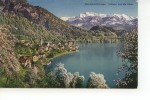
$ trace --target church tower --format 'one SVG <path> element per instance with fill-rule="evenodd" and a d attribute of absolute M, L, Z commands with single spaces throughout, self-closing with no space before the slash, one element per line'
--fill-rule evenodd
<path fill-rule="evenodd" d="M 41 36 L 40 43 L 41 46 L 43 44 L 43 40 Z"/>

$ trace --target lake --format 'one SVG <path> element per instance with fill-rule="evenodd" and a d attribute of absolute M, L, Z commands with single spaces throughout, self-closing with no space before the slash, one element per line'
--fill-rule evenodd
<path fill-rule="evenodd" d="M 115 84 L 114 80 L 118 78 L 118 76 L 116 76 L 117 68 L 121 66 L 121 58 L 117 56 L 117 52 L 121 46 L 121 44 L 117 43 L 106 43 L 102 44 L 98 43 L 80 43 L 79 46 L 79 52 L 77 52 L 70 54 L 64 55 L 60 57 L 56 58 L 52 60 L 52 64 L 49 66 L 48 67 L 47 71 L 49 71 L 55 68 L 56 64 L 59 63 L 63 63 L 68 71 L 68 72 L 75 73 L 73 72 L 78 72 L 81 74 L 79 75 L 84 75 L 85 79 L 85 83 L 88 80 L 90 72 L 93 72 L 103 74 L 105 78 L 106 82 L 110 88 L 115 86 Z"/>

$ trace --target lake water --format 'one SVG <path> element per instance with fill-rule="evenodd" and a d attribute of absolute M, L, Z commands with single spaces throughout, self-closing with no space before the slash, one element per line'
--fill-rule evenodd
<path fill-rule="evenodd" d="M 85 79 L 85 83 L 88 80 L 90 72 L 93 72 L 103 74 L 105 78 L 106 82 L 110 88 L 115 86 L 115 84 L 114 80 L 118 78 L 116 75 L 117 68 L 121 66 L 121 58 L 118 57 L 116 53 L 117 53 L 117 50 L 119 50 L 120 46 L 119 42 L 118 44 L 108 43 L 103 44 L 97 43 L 81 43 L 83 44 L 79 44 L 79 52 L 74 53 L 70 54 L 64 55 L 60 57 L 53 59 L 52 64 L 48 67 L 48 71 L 53 69 L 56 65 L 56 64 L 61 62 L 62 63 L 66 66 L 64 67 L 69 71 L 67 72 L 75 73 L 73 72 L 78 72 L 81 74 L 79 75 L 84 75 Z"/>

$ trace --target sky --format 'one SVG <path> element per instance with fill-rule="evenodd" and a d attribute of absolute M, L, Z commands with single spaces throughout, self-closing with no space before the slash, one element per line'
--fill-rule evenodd
<path fill-rule="evenodd" d="M 77 16 L 81 13 L 87 12 L 91 12 L 105 14 L 125 14 L 131 16 L 138 17 L 138 4 L 137 0 L 27 0 L 28 2 L 29 3 L 35 6 L 40 6 L 46 9 L 58 17 L 68 17 Z M 129 5 L 117 5 L 120 4 L 124 4 L 122 3 L 127 4 L 131 4 Z M 93 4 L 95 5 L 90 5 Z"/>

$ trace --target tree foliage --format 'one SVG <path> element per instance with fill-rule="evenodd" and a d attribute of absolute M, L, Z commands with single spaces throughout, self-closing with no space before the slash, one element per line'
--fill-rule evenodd
<path fill-rule="evenodd" d="M 123 45 L 122 49 L 119 53 L 119 54 L 122 58 L 122 65 L 119 69 L 118 67 L 118 71 L 117 74 L 121 73 L 125 74 L 125 77 L 122 79 L 118 78 L 120 79 L 116 80 L 116 83 L 117 87 L 124 88 L 137 88 L 138 78 L 138 36 L 136 28 L 135 30 L 133 30 L 130 32 L 125 34 L 123 41 Z"/>
<path fill-rule="evenodd" d="M 54 76 L 59 83 L 60 83 L 60 87 L 63 88 L 72 88 L 70 87 L 75 88 L 81 88 L 83 85 L 84 76 L 80 76 L 78 72 L 76 72 L 73 74 L 72 75 L 69 71 L 68 73 L 67 71 L 64 67 L 64 65 L 60 63 L 61 64 L 58 64 L 56 68 L 51 72 L 52 76 Z"/>
<path fill-rule="evenodd" d="M 106 80 L 104 79 L 104 75 L 102 74 L 96 74 L 95 72 L 91 72 L 90 75 L 87 85 L 88 88 L 108 88 L 107 83 L 106 85 Z"/>

